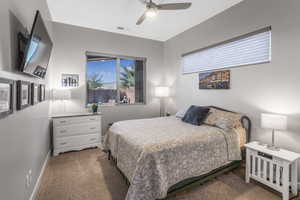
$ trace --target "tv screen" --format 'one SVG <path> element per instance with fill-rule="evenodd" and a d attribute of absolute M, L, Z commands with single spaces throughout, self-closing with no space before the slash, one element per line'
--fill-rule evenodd
<path fill-rule="evenodd" d="M 22 70 L 23 72 L 40 78 L 44 78 L 45 77 L 52 49 L 53 44 L 47 30 L 39 11 L 37 11 L 34 21 L 30 36 L 27 42 L 24 56 L 22 66 Z"/>

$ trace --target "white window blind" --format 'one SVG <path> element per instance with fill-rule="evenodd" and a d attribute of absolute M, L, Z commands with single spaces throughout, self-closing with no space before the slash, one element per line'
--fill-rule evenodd
<path fill-rule="evenodd" d="M 222 42 L 222 43 L 183 55 L 182 60 L 183 69 L 183 73 L 190 73 L 203 71 L 214 70 L 232 67 L 254 64 L 262 63 L 271 61 L 271 28 L 269 27 L 264 29 L 231 40 L 226 42 Z"/>

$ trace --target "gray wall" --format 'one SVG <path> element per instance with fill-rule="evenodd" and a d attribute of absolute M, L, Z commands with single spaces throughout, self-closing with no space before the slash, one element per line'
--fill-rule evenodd
<path fill-rule="evenodd" d="M 32 192 L 43 163 L 49 150 L 49 122 L 48 118 L 49 106 L 49 101 L 44 102 L 20 111 L 15 111 L 12 115 L 0 120 L 0 195 L 0 199 L 7 200 L 19 200 L 28 199 Z M 22 24 L 30 31 L 37 8 L 41 11 L 51 35 L 51 23 L 49 23 L 50 16 L 46 4 L 46 0 L 0 0 L 0 7 L 0 77 L 8 78 L 16 80 L 26 80 L 38 83 L 47 83 L 49 79 L 43 80 L 37 80 L 16 72 L 15 63 L 16 48 L 15 35 L 16 31 L 22 30 Z M 25 188 L 25 179 L 26 175 L 31 168 L 33 179 L 30 188 Z"/>
<path fill-rule="evenodd" d="M 52 102 L 51 110 L 53 114 L 68 113 L 84 111 L 86 108 L 86 59 L 85 55 L 86 51 L 96 52 L 116 55 L 120 55 L 140 57 L 147 57 L 146 70 L 147 82 L 146 86 L 147 98 L 147 105 L 130 105 L 108 106 L 103 106 L 100 108 L 103 115 L 103 130 L 105 130 L 108 123 L 121 120 L 152 117 L 159 115 L 159 101 L 153 97 L 154 90 L 154 86 L 161 84 L 163 77 L 163 43 L 151 40 L 133 37 L 107 32 L 89 29 L 58 23 L 53 23 L 54 43 L 54 50 L 51 65 L 52 69 L 51 78 L 51 88 L 60 88 L 61 84 L 61 73 L 72 73 L 79 74 L 79 88 L 71 90 L 72 100 L 64 102 L 58 101 Z"/>
<path fill-rule="evenodd" d="M 300 153 L 300 81 L 299 77 L 300 73 L 300 61 L 299 57 L 300 47 L 300 17 L 299 13 L 300 1 L 296 0 L 245 0 L 239 4 L 195 27 L 165 42 L 164 47 L 164 60 L 167 71 L 166 83 L 172 87 L 173 97 L 169 99 L 168 108 L 170 111 L 174 112 L 179 108 L 192 104 L 201 105 L 214 105 L 222 107 L 247 114 L 252 119 L 254 127 L 252 140 L 259 140 L 270 143 L 271 139 L 271 131 L 260 129 L 260 114 L 264 112 L 279 113 L 284 114 L 288 116 L 288 131 L 276 133 L 276 143 L 280 146 Z M 231 90 L 198 90 L 198 73 L 184 75 L 180 74 L 180 62 L 181 54 L 213 44 L 247 33 L 251 32 L 270 25 L 272 26 L 272 62 L 267 64 L 262 64 L 245 67 L 236 68 L 231 70 Z"/>

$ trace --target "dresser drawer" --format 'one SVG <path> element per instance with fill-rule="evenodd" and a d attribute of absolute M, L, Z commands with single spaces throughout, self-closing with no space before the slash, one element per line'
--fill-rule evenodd
<path fill-rule="evenodd" d="M 100 127 L 101 127 L 100 123 L 87 123 L 83 124 L 78 124 L 62 126 L 57 126 L 59 127 L 54 128 L 54 133 L 56 137 L 61 137 L 70 136 L 87 134 L 96 133 L 100 134 Z"/>
<path fill-rule="evenodd" d="M 75 147 L 88 144 L 94 143 L 98 143 L 99 141 L 99 135 L 97 134 L 92 134 L 88 135 L 76 136 L 69 137 L 57 138 L 55 142 L 54 143 L 55 148 L 62 148 L 71 147 Z"/>
<path fill-rule="evenodd" d="M 54 119 L 53 122 L 54 127 L 64 126 L 69 125 L 78 124 L 94 122 L 97 122 L 101 123 L 101 116 L 81 116 L 79 117 L 75 117 L 59 118 Z"/>

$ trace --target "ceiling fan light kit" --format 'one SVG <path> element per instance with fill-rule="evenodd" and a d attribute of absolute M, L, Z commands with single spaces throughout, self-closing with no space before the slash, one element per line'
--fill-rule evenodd
<path fill-rule="evenodd" d="M 142 16 L 140 17 L 136 23 L 136 25 L 140 25 L 147 17 L 152 18 L 156 16 L 157 16 L 159 10 L 180 10 L 187 9 L 193 4 L 191 3 L 179 3 L 161 4 L 156 4 L 151 0 L 148 2 L 149 1 L 145 1 L 142 3 L 146 4 L 146 10 Z"/>
<path fill-rule="evenodd" d="M 157 16 L 158 11 L 157 10 L 156 8 L 149 8 L 146 12 L 146 16 L 152 18 L 156 16 Z"/>

